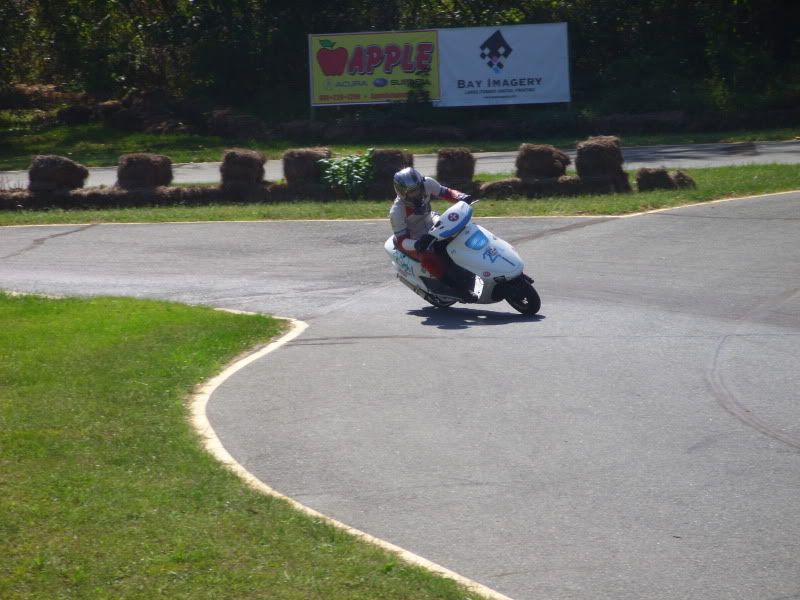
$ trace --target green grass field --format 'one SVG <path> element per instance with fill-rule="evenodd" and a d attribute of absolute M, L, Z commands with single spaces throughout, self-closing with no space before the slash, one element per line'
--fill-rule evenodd
<path fill-rule="evenodd" d="M 289 507 L 286 502 L 254 492 L 207 454 L 187 420 L 187 396 L 196 384 L 218 373 L 230 359 L 280 333 L 283 323 L 264 316 L 233 315 L 206 308 L 124 299 L 51 299 L 0 294 L 0 529 L 0 599 L 117 598 L 150 600 L 154 598 L 391 599 L 454 599 L 475 598 L 452 582 L 403 563 L 391 555 Z"/>

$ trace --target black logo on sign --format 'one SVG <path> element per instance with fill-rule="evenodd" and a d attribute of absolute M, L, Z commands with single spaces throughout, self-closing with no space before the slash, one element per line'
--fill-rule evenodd
<path fill-rule="evenodd" d="M 504 60 L 511 54 L 512 49 L 503 37 L 499 29 L 494 33 L 480 46 L 481 52 L 480 56 L 495 73 L 499 73 L 504 67 Z"/>

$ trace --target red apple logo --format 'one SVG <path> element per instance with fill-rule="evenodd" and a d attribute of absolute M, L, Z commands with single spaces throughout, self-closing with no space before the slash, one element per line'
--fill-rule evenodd
<path fill-rule="evenodd" d="M 328 40 L 321 40 L 319 44 L 323 47 L 317 51 L 316 56 L 318 62 L 325 76 L 338 76 L 343 74 L 344 72 L 348 56 L 347 50 L 342 47 L 334 49 L 335 42 Z"/>

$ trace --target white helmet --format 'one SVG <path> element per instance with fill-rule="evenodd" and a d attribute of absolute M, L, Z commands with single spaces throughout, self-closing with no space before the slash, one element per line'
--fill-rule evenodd
<path fill-rule="evenodd" d="M 408 206 L 413 207 L 420 205 L 425 195 L 424 184 L 425 177 L 419 171 L 412 167 L 408 167 L 396 172 L 393 178 L 394 188 L 397 194 Z"/>

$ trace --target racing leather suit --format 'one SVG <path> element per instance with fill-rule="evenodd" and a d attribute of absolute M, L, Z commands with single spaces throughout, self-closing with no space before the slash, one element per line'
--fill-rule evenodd
<path fill-rule="evenodd" d="M 468 195 L 440 184 L 435 180 L 426 176 L 423 181 L 424 192 L 420 201 L 411 206 L 400 196 L 396 197 L 389 211 L 389 217 L 394 236 L 394 243 L 396 248 L 410 257 L 421 262 L 423 267 L 432 275 L 438 279 L 442 279 L 446 275 L 448 262 L 446 258 L 438 254 L 431 249 L 419 252 L 415 248 L 415 241 L 428 232 L 433 224 L 433 218 L 431 210 L 431 198 L 435 197 L 447 200 L 453 203 L 468 197 Z"/>

